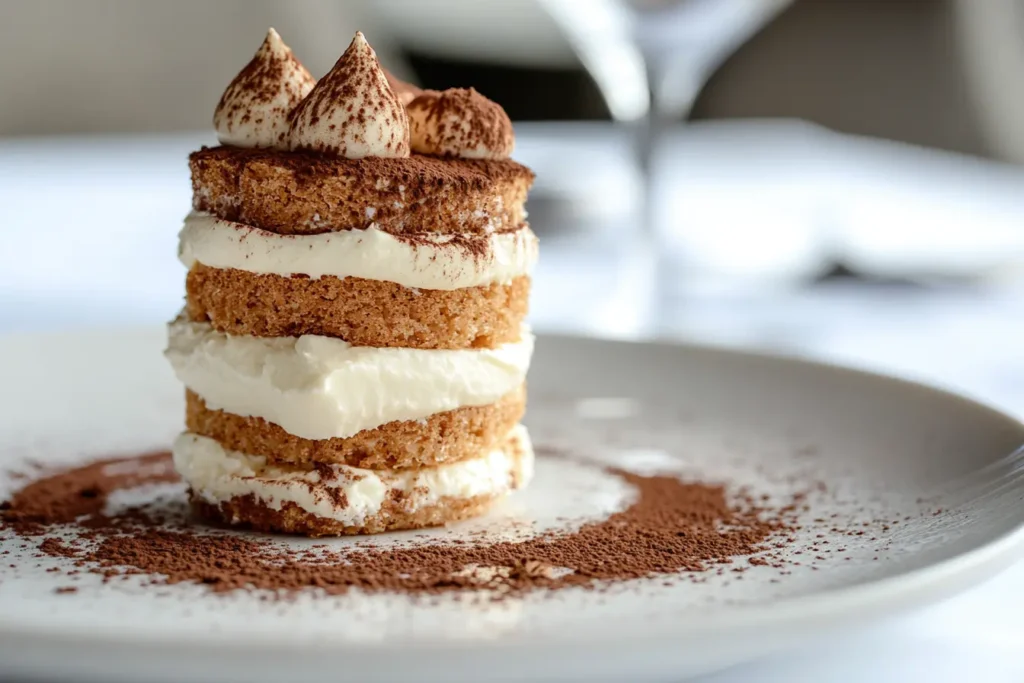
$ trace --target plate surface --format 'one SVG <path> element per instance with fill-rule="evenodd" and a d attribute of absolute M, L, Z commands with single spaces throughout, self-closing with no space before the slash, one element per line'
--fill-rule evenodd
<path fill-rule="evenodd" d="M 66 579 L 46 571 L 60 560 L 30 560 L 13 537 L 0 536 L 0 629 L 0 675 L 111 681 L 274 680 L 330 675 L 334 680 L 423 681 L 425 671 L 449 681 L 516 680 L 666 680 L 718 669 L 805 641 L 816 635 L 942 598 L 979 581 L 1019 558 L 1024 544 L 1024 460 L 1016 452 L 1024 440 L 1024 426 L 1005 415 L 957 396 L 901 381 L 802 361 L 685 346 L 541 337 L 531 374 L 529 424 L 536 446 L 571 451 L 574 461 L 542 457 L 536 483 L 484 519 L 427 534 L 455 538 L 479 529 L 547 528 L 605 515 L 627 503 L 632 491 L 599 467 L 604 462 L 643 472 L 673 472 L 785 496 L 822 480 L 826 490 L 812 498 L 807 526 L 787 552 L 794 563 L 787 571 L 754 566 L 739 580 L 728 572 L 702 583 L 642 581 L 601 594 L 571 590 L 497 603 L 415 604 L 400 596 L 349 596 L 266 603 L 251 595 L 212 596 L 191 585 L 148 590 L 132 581 L 103 585 L 87 575 L 70 596 L 53 593 Z M 0 471 L 15 469 L 28 459 L 57 464 L 166 447 L 181 425 L 182 393 L 162 358 L 162 329 L 13 337 L 0 340 Z M 796 565 L 820 533 L 845 549 Z M 847 527 L 872 521 L 872 534 L 830 537 L 829 527 Z M 0 473 L 0 499 L 18 484 Z M 409 535 L 393 535 L 384 542 L 409 542 Z M 897 520 L 882 531 L 876 520 Z"/>

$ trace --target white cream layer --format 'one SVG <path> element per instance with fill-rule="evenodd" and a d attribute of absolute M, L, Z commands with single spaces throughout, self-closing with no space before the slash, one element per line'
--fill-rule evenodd
<path fill-rule="evenodd" d="M 232 268 L 262 274 L 352 277 L 393 282 L 411 288 L 450 290 L 496 283 L 505 284 L 532 271 L 538 256 L 537 238 L 526 225 L 516 231 L 469 237 L 437 234 L 419 235 L 415 241 L 402 239 L 374 227 L 309 235 L 283 235 L 220 219 L 205 213 L 191 213 L 179 235 L 179 258 L 189 269 L 196 262 L 215 268 Z M 479 252 L 459 245 L 465 239 L 480 240 Z"/>
<path fill-rule="evenodd" d="M 195 323 L 180 319 L 170 323 L 167 356 L 179 380 L 204 399 L 209 407 L 240 415 L 260 417 L 278 425 L 291 434 L 308 439 L 342 438 L 392 421 L 422 419 L 439 412 L 492 403 L 523 384 L 533 351 L 533 336 L 525 325 L 519 341 L 492 349 L 434 350 L 353 346 L 336 338 L 315 336 L 264 338 L 228 335 L 214 330 L 209 323 Z"/>
<path fill-rule="evenodd" d="M 176 469 L 195 494 L 213 505 L 251 494 L 273 509 L 278 510 L 289 501 L 312 515 L 359 527 L 369 518 L 377 514 L 394 489 L 404 492 L 403 508 L 408 514 L 435 504 L 446 498 L 468 499 L 478 496 L 495 496 L 507 493 L 516 481 L 521 488 L 533 477 L 534 456 L 526 429 L 520 425 L 513 430 L 508 445 L 474 459 L 434 467 L 411 470 L 371 470 L 338 465 L 332 467 L 333 475 L 323 476 L 318 471 L 268 465 L 265 458 L 226 450 L 215 440 L 187 432 L 178 437 L 172 450 Z M 339 492 L 344 494 L 345 506 L 339 505 Z"/>

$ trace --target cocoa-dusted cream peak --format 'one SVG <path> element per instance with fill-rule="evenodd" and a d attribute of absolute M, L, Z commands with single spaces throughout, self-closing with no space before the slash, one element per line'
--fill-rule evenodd
<path fill-rule="evenodd" d="M 439 91 L 424 91 L 406 105 L 410 127 L 412 151 L 422 154 L 437 156 L 453 156 L 471 159 L 507 159 L 514 149 L 514 134 L 511 121 L 502 107 L 471 88 Z"/>
<path fill-rule="evenodd" d="M 410 153 L 408 119 L 403 105 L 389 84 L 374 51 L 358 31 L 349 47 L 327 75 L 322 78 L 293 112 L 289 134 L 290 148 L 310 150 L 351 159 L 370 157 L 408 157 Z"/>
<path fill-rule="evenodd" d="M 288 148 L 289 113 L 314 87 L 316 81 L 299 61 L 274 29 L 270 28 L 264 41 L 252 59 L 232 81 L 222 96 L 214 113 L 213 122 L 220 143 L 241 147 Z"/>

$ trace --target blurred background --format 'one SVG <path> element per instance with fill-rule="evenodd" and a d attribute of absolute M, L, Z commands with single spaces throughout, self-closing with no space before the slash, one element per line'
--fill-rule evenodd
<path fill-rule="evenodd" d="M 210 117 L 221 92 L 273 25 L 315 76 L 326 72 L 358 29 L 365 33 L 384 64 L 408 80 L 433 88 L 471 85 L 504 105 L 517 124 L 516 158 L 537 170 L 538 181 L 529 206 L 531 223 L 543 242 L 531 318 L 538 329 L 632 338 L 657 336 L 750 347 L 842 360 L 953 385 L 1024 412 L 1024 365 L 1017 350 L 1024 322 L 1024 0 L 175 0 L 35 0 L 0 3 L 0 332 L 166 321 L 181 307 L 183 272 L 175 257 L 176 234 L 191 202 L 185 155 L 202 144 L 215 144 Z"/>

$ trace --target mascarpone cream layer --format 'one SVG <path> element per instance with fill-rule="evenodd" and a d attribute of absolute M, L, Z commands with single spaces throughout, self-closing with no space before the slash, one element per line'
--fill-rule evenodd
<path fill-rule="evenodd" d="M 537 238 L 526 225 L 517 230 L 486 235 L 419 234 L 414 236 L 397 236 L 373 227 L 308 235 L 283 235 L 197 212 L 188 216 L 179 235 L 179 259 L 189 269 L 197 262 L 212 268 L 232 268 L 260 274 L 297 275 L 319 278 L 324 276 L 351 277 L 393 282 L 411 288 L 450 290 L 493 284 L 505 284 L 532 271 L 538 256 Z"/>
<path fill-rule="evenodd" d="M 468 500 L 480 496 L 498 496 L 526 485 L 533 474 L 534 456 L 526 429 L 518 425 L 503 446 L 474 459 L 428 468 L 408 470 L 370 470 L 341 465 L 309 469 L 271 465 L 263 457 L 226 450 L 215 440 L 187 432 L 178 437 L 172 450 L 176 469 L 195 494 L 208 503 L 216 504 L 251 495 L 272 509 L 280 510 L 285 503 L 293 503 L 307 513 L 353 526 L 360 526 L 380 512 L 386 501 L 398 499 L 403 511 L 410 514 L 448 499 Z"/>
<path fill-rule="evenodd" d="M 168 346 L 165 352 L 179 380 L 204 399 L 208 407 L 244 416 L 259 417 L 276 424 L 293 435 L 309 439 L 343 438 L 397 420 L 413 420 L 466 406 L 488 405 L 517 388 L 525 381 L 535 339 L 525 325 L 519 341 L 490 349 L 445 350 L 354 346 L 340 339 L 312 335 L 268 338 L 229 335 L 216 330 L 209 324 L 178 319 L 168 325 Z"/>

